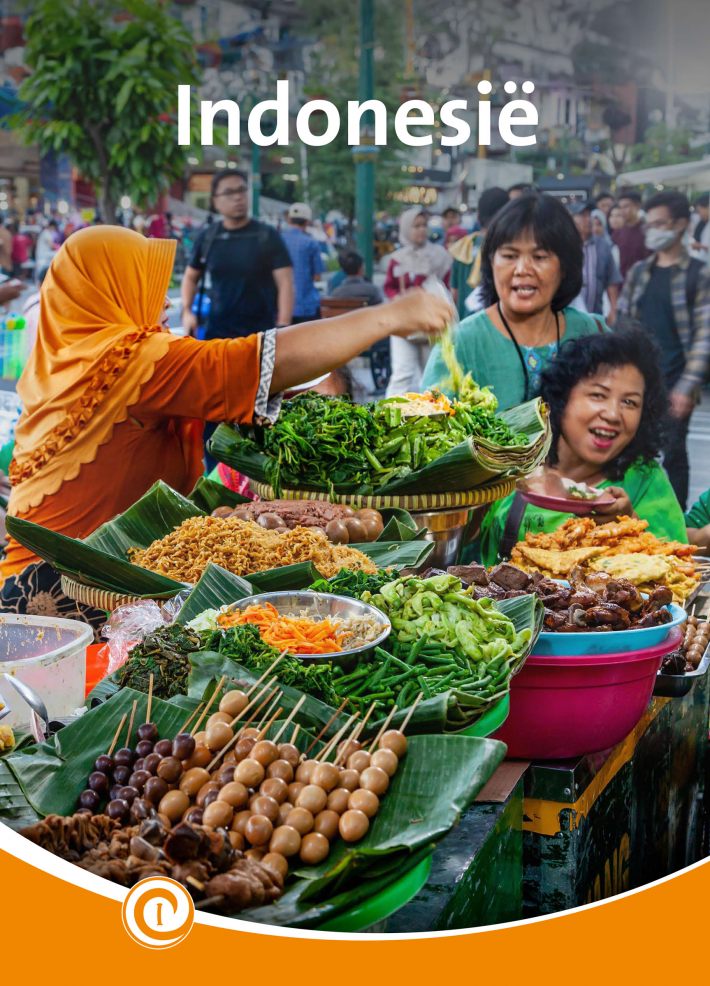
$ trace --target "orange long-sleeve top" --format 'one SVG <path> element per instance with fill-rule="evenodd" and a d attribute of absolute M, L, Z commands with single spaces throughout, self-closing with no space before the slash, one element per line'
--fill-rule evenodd
<path fill-rule="evenodd" d="M 84 538 L 104 522 L 127 509 L 157 481 L 162 480 L 181 493 L 189 493 L 202 472 L 201 426 L 195 425 L 191 443 L 186 443 L 182 433 L 186 420 L 251 422 L 260 381 L 261 334 L 239 339 L 199 341 L 190 338 L 176 339 L 170 346 L 166 355 L 155 364 L 153 376 L 142 388 L 138 402 L 129 408 L 129 417 L 115 427 L 109 441 L 99 447 L 93 461 L 83 465 L 77 477 L 64 483 L 56 493 L 46 496 L 38 506 L 21 515 L 25 519 L 74 538 Z M 0 570 L 4 579 L 39 559 L 11 538 Z"/>

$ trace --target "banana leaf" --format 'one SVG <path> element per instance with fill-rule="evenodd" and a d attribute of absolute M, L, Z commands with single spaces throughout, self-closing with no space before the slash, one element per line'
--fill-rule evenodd
<path fill-rule="evenodd" d="M 217 508 L 223 506 L 235 507 L 241 504 L 252 502 L 248 498 L 230 490 L 222 484 L 203 476 L 199 479 L 188 497 L 203 513 L 211 513 Z"/>
<path fill-rule="evenodd" d="M 118 558 L 127 559 L 129 550 L 134 547 L 147 548 L 155 539 L 163 536 L 179 526 L 187 519 L 197 516 L 204 516 L 204 511 L 198 508 L 194 502 L 180 494 L 162 481 L 158 481 L 135 503 L 125 511 L 102 525 L 86 538 L 84 543 L 106 552 Z"/>
<path fill-rule="evenodd" d="M 0 759 L 0 819 L 12 827 L 20 827 L 33 824 L 39 817 L 29 804 L 19 784 L 5 762 Z"/>
<path fill-rule="evenodd" d="M 171 598 L 184 588 L 183 584 L 159 574 L 148 571 L 77 539 L 71 538 L 17 517 L 7 516 L 6 521 L 7 532 L 29 550 L 51 564 L 58 571 L 71 577 L 82 584 L 120 593 L 164 599 Z"/>
<path fill-rule="evenodd" d="M 551 434 L 546 409 L 539 398 L 502 413 L 500 417 L 528 437 L 528 445 L 521 447 L 502 447 L 482 438 L 471 438 L 424 467 L 378 488 L 358 487 L 335 487 L 334 493 L 386 494 L 458 492 L 473 489 L 501 475 L 522 475 L 534 470 L 546 456 L 551 438 Z M 236 427 L 221 423 L 210 441 L 210 452 L 217 459 L 260 482 L 270 483 L 269 469 L 270 457 L 255 450 Z M 317 491 L 329 491 L 326 484 L 308 483 L 301 488 Z"/>

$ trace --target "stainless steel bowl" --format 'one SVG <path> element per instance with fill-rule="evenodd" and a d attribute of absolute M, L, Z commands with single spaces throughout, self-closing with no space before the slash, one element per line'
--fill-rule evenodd
<path fill-rule="evenodd" d="M 360 617 L 368 617 L 381 626 L 381 631 L 375 640 L 352 650 L 312 655 L 294 655 L 306 663 L 323 663 L 328 662 L 346 667 L 353 665 L 365 654 L 383 643 L 391 632 L 392 627 L 388 617 L 377 608 L 353 598 L 310 591 L 291 590 L 266 593 L 246 597 L 226 607 L 226 611 L 244 609 L 250 605 L 268 603 L 274 606 L 280 615 L 296 617 L 304 615 L 315 620 L 329 618 L 341 620 Z"/>

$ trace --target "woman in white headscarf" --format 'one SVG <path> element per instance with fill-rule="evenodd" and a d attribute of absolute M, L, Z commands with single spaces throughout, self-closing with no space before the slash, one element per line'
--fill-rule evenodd
<path fill-rule="evenodd" d="M 445 248 L 428 241 L 428 214 L 418 206 L 404 212 L 400 218 L 399 233 L 400 248 L 390 255 L 384 287 L 384 294 L 391 299 L 411 288 L 421 286 L 428 276 L 434 275 L 448 284 L 453 259 Z M 418 390 L 424 368 L 427 362 L 431 347 L 427 337 L 410 336 L 406 339 L 391 339 L 390 346 L 392 372 L 387 389 L 387 397 Z"/>

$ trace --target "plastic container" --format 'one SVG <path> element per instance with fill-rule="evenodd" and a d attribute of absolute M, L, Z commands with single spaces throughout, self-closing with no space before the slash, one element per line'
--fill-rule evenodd
<path fill-rule="evenodd" d="M 623 651 L 636 652 L 659 645 L 668 639 L 675 628 L 683 624 L 687 619 L 687 611 L 672 602 L 668 607 L 672 616 L 672 621 L 655 627 L 605 632 L 583 631 L 572 633 L 564 633 L 544 631 L 540 634 L 532 652 L 533 656 L 557 656 L 612 655 Z"/>
<path fill-rule="evenodd" d="M 0 614 L 0 671 L 16 676 L 36 691 L 44 701 L 51 720 L 67 716 L 84 703 L 86 663 L 86 649 L 93 639 L 93 630 L 82 622 L 49 617 L 9 614 Z M 29 708 L 12 687 L 0 679 L 0 701 L 10 708 L 10 715 L 3 722 L 10 725 L 20 725 L 29 721 Z"/>
<path fill-rule="evenodd" d="M 682 638 L 681 631 L 676 628 L 665 642 L 641 651 L 601 655 L 530 656 L 511 683 L 510 716 L 493 737 L 507 744 L 509 758 L 544 760 L 566 759 L 609 749 L 625 738 L 638 723 L 651 698 L 662 659 L 678 647 Z"/>

